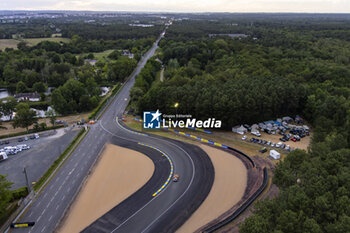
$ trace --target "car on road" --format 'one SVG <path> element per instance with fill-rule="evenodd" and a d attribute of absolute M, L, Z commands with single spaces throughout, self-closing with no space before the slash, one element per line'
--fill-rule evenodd
<path fill-rule="evenodd" d="M 22 138 L 18 138 L 18 142 L 21 142 L 25 140 Z"/>
<path fill-rule="evenodd" d="M 9 144 L 9 142 L 10 141 L 6 140 L 2 143 L 7 144 Z"/>
<path fill-rule="evenodd" d="M 242 137 L 242 140 L 246 140 L 247 138 L 247 136 L 246 135 Z"/>
<path fill-rule="evenodd" d="M 173 182 L 178 182 L 179 180 L 179 175 L 177 174 L 176 173 L 173 177 Z"/>
<path fill-rule="evenodd" d="M 26 136 L 24 137 L 24 141 L 28 141 L 29 138 Z"/>
<path fill-rule="evenodd" d="M 35 139 L 35 137 L 36 136 L 32 135 L 30 137 L 31 140 Z"/>

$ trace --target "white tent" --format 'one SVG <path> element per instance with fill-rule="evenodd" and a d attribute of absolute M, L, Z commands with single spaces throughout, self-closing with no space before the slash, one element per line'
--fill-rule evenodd
<path fill-rule="evenodd" d="M 242 126 L 237 126 L 232 128 L 232 132 L 234 132 L 242 135 L 247 132 L 247 130 L 244 126 L 240 125 Z"/>
<path fill-rule="evenodd" d="M 275 160 L 280 159 L 280 153 L 275 150 L 270 150 L 270 157 Z"/>

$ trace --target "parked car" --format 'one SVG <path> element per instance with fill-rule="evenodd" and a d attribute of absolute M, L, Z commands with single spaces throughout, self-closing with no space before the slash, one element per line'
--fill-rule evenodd
<path fill-rule="evenodd" d="M 284 137 L 283 138 L 279 138 L 280 141 L 285 142 L 286 140 Z"/>
<path fill-rule="evenodd" d="M 6 140 L 5 139 L 4 144 L 9 144 L 9 142 L 10 141 Z"/>
<path fill-rule="evenodd" d="M 290 149 L 290 145 L 286 145 L 285 150 L 289 151 Z"/>
<path fill-rule="evenodd" d="M 282 144 L 282 142 L 278 142 L 276 145 L 276 148 L 280 148 Z"/>
<path fill-rule="evenodd" d="M 35 137 L 36 136 L 32 135 L 30 137 L 31 140 L 35 139 Z"/>
<path fill-rule="evenodd" d="M 286 145 L 287 144 L 282 144 L 281 147 L 281 149 L 284 149 Z"/>
<path fill-rule="evenodd" d="M 259 151 L 260 153 L 264 153 L 268 151 L 267 150 L 265 146 L 264 148 L 263 148 L 260 150 Z"/>
<path fill-rule="evenodd" d="M 38 139 L 39 138 L 39 134 L 35 133 L 37 134 L 34 134 L 35 139 Z"/>
<path fill-rule="evenodd" d="M 273 143 L 272 142 L 271 147 L 275 147 L 275 145 L 277 144 Z"/>
<path fill-rule="evenodd" d="M 26 136 L 24 137 L 24 141 L 28 141 L 29 138 Z"/>
<path fill-rule="evenodd" d="M 242 140 L 246 140 L 247 138 L 247 136 L 246 135 L 242 137 Z"/>
<path fill-rule="evenodd" d="M 250 141 L 250 142 L 254 142 L 255 140 L 255 138 L 251 138 Z"/>
<path fill-rule="evenodd" d="M 22 142 L 24 139 L 23 138 L 19 138 L 18 141 L 18 142 Z"/>
<path fill-rule="evenodd" d="M 271 141 L 269 141 L 265 144 L 269 146 L 271 145 Z"/>

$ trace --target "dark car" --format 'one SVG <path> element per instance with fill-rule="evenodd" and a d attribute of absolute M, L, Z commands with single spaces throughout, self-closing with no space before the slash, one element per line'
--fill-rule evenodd
<path fill-rule="evenodd" d="M 9 144 L 9 142 L 10 141 L 6 140 L 5 139 L 4 144 Z"/>
<path fill-rule="evenodd" d="M 250 142 L 254 142 L 255 140 L 255 138 L 251 138 L 250 141 Z"/>
<path fill-rule="evenodd" d="M 286 147 L 286 144 L 282 144 L 280 148 L 283 149 Z"/>
<path fill-rule="evenodd" d="M 287 141 L 286 140 L 284 137 L 279 139 L 279 140 L 283 142 Z"/>
<path fill-rule="evenodd" d="M 268 142 L 265 140 L 261 143 L 266 144 Z"/>
<path fill-rule="evenodd" d="M 263 148 L 260 150 L 259 151 L 260 153 L 264 153 L 268 151 L 267 150 L 265 146 L 264 148 Z"/>
<path fill-rule="evenodd" d="M 19 138 L 18 141 L 19 142 L 21 142 L 25 140 L 23 138 Z"/>
<path fill-rule="evenodd" d="M 31 134 L 30 139 L 34 140 L 32 139 L 35 139 L 35 137 L 36 136 L 32 135 Z"/>

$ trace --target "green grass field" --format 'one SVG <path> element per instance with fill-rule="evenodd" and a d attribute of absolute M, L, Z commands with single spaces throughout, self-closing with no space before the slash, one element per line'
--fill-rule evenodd
<path fill-rule="evenodd" d="M 61 42 L 68 43 L 71 41 L 69 38 L 30 38 L 26 39 L 23 39 L 19 40 L 15 39 L 0 39 L 0 50 L 4 50 L 6 48 L 12 48 L 17 49 L 17 44 L 22 40 L 28 43 L 29 46 L 34 46 L 43 41 Z"/>
<path fill-rule="evenodd" d="M 17 49 L 17 45 L 19 42 L 18 40 L 10 39 L 0 39 L 0 50 L 5 50 L 5 48 L 12 48 Z"/>
<path fill-rule="evenodd" d="M 68 38 L 30 38 L 28 39 L 23 39 L 23 41 L 27 42 L 29 46 L 34 46 L 43 41 L 60 42 L 69 43 L 71 40 Z"/>

